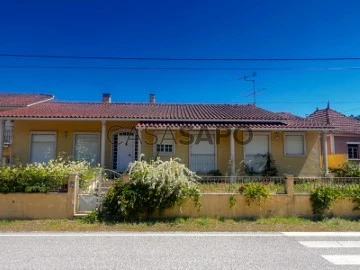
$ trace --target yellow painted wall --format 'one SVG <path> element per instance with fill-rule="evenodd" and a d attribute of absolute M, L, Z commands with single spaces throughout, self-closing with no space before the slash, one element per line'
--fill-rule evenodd
<path fill-rule="evenodd" d="M 202 195 L 200 209 L 194 206 L 191 201 L 187 201 L 181 208 L 177 206 L 170 209 L 165 210 L 164 217 L 216 217 L 238 218 L 255 217 L 291 217 L 295 216 L 304 217 L 313 217 L 312 209 L 309 195 L 296 195 L 292 196 L 284 195 L 271 195 L 269 199 L 265 201 L 259 207 L 258 203 L 254 202 L 249 205 L 247 205 L 245 197 L 239 194 L 234 195 L 236 202 L 235 206 L 231 207 L 230 208 L 229 199 L 232 194 L 221 194 L 210 193 Z M 354 209 L 355 204 L 348 200 L 347 199 L 335 201 L 331 210 L 330 211 L 334 216 L 352 218 L 360 217 L 360 210 Z"/>
<path fill-rule="evenodd" d="M 64 152 L 71 156 L 73 155 L 74 134 L 77 132 L 96 132 L 101 134 L 101 121 L 71 121 L 63 120 L 57 121 L 41 120 L 35 121 L 17 120 L 14 122 L 13 143 L 12 148 L 13 161 L 19 160 L 25 163 L 29 162 L 30 144 L 30 133 L 33 131 L 54 131 L 57 135 L 57 153 Z M 320 147 L 319 132 L 313 131 L 309 131 L 305 133 L 306 139 L 306 156 L 289 157 L 284 155 L 284 132 L 279 132 L 279 138 L 275 137 L 275 132 L 271 132 L 271 151 L 280 175 L 285 173 L 303 176 L 314 176 L 320 174 Z M 113 147 L 112 134 L 121 130 L 133 130 L 137 122 L 128 122 L 108 121 L 106 124 L 106 145 L 105 164 L 107 168 L 112 168 L 112 151 Z M 222 137 L 216 147 L 217 159 L 217 168 L 225 175 L 229 175 L 230 145 L 230 137 Z M 154 131 L 148 130 L 142 130 L 142 144 L 141 151 L 145 156 L 146 160 L 154 159 Z M 180 143 L 180 140 L 184 138 L 177 129 L 173 132 L 176 138 L 175 153 L 174 157 L 179 157 L 187 166 L 189 161 L 189 145 Z M 235 142 L 235 160 L 236 170 L 241 169 L 243 165 L 244 153 L 244 145 Z M 238 139 L 242 141 L 244 136 L 243 132 L 237 132 Z M 162 161 L 170 158 L 169 156 L 161 156 Z"/>
<path fill-rule="evenodd" d="M 11 193 L 9 194 L 0 194 L 0 219 L 9 218 L 13 219 L 17 218 L 24 219 L 31 219 L 54 218 L 69 218 L 73 217 L 73 209 L 71 204 L 71 200 L 66 193 L 41 194 L 29 193 Z"/>
<path fill-rule="evenodd" d="M 285 174 L 292 174 L 296 176 L 317 176 L 321 174 L 320 167 L 320 141 L 319 132 L 315 131 L 305 131 L 306 148 L 306 152 L 304 156 L 284 156 L 284 132 L 279 132 L 279 136 L 277 140 L 275 137 L 275 133 L 273 131 L 271 134 L 271 152 L 274 159 L 280 175 Z M 287 132 L 285 133 L 289 134 L 292 132 Z"/>

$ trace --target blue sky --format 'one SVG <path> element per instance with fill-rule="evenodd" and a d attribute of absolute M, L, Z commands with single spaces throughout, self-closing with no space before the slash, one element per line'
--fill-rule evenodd
<path fill-rule="evenodd" d="M 0 0 L 0 54 L 26 54 L 92 56 L 204 58 L 294 58 L 333 57 L 360 57 L 360 36 L 358 32 L 360 24 L 360 2 L 343 0 L 281 1 L 210 1 L 88 1 L 8 1 Z M 287 111 L 304 116 L 314 111 L 316 107 L 324 108 L 329 100 L 331 107 L 345 114 L 360 114 L 360 69 L 323 70 L 326 68 L 337 68 L 360 67 L 360 61 L 292 62 L 257 62 L 127 61 L 22 58 L 12 57 L 0 57 L 0 89 L 7 92 L 44 93 L 54 94 L 57 99 L 65 101 L 100 101 L 102 92 L 111 92 L 113 101 L 122 102 L 147 102 L 149 93 L 155 93 L 158 102 L 185 103 L 253 103 L 252 97 L 245 97 L 252 91 L 252 85 L 237 78 L 257 71 L 256 84 L 258 89 L 266 88 L 257 95 L 257 106 L 274 111 Z M 9 68 L 9 66 L 86 67 L 129 67 L 242 69 L 249 70 L 109 70 L 87 69 Z M 290 68 L 295 70 L 282 70 Z"/>

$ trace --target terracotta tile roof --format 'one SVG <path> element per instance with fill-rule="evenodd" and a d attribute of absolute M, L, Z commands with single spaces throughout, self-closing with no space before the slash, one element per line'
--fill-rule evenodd
<path fill-rule="evenodd" d="M 213 129 L 220 128 L 226 129 L 227 128 L 253 129 L 270 130 L 278 129 L 282 130 L 286 129 L 291 130 L 298 129 L 313 129 L 317 130 L 319 129 L 328 128 L 327 125 L 322 125 L 316 122 L 307 120 L 298 121 L 288 120 L 283 121 L 273 122 L 260 121 L 256 122 L 225 122 L 227 121 L 219 122 L 193 122 L 189 121 L 183 122 L 176 121 L 166 122 L 146 121 L 142 121 L 137 124 L 137 127 L 146 128 L 203 128 L 209 128 Z"/>
<path fill-rule="evenodd" d="M 53 99 L 54 97 L 55 96 L 44 94 L 29 94 L 9 93 L 0 93 L 0 107 L 19 107 L 28 106 Z"/>
<path fill-rule="evenodd" d="M 308 119 L 324 124 L 326 124 L 334 128 L 334 133 L 341 134 L 360 134 L 360 121 L 349 117 L 338 112 L 328 107 L 329 108 L 318 110 L 317 110 L 308 117 Z"/>
<path fill-rule="evenodd" d="M 116 119 L 137 120 L 141 121 L 139 125 L 145 127 L 174 125 L 179 127 L 188 125 L 193 126 L 220 127 L 225 128 L 229 127 L 244 128 L 275 129 L 273 128 L 302 129 L 320 129 L 329 128 L 328 125 L 286 113 L 276 113 L 265 110 L 254 105 L 224 104 L 160 104 L 138 103 L 86 103 L 64 102 L 47 102 L 32 106 L 19 108 L 9 111 L 0 112 L 0 118 L 45 119 Z"/>
<path fill-rule="evenodd" d="M 29 118 L 80 118 L 119 119 L 123 119 L 182 120 L 265 120 L 269 121 L 278 120 L 285 120 L 282 116 L 277 114 L 252 105 L 213 104 L 159 104 L 137 103 L 75 103 L 51 102 L 49 103 L 43 103 L 36 106 L 21 108 L 14 110 L 1 113 L 0 117 Z"/>
<path fill-rule="evenodd" d="M 304 120 L 304 118 L 293 114 L 289 112 L 278 112 L 277 114 L 281 115 L 284 118 L 288 120 Z"/>

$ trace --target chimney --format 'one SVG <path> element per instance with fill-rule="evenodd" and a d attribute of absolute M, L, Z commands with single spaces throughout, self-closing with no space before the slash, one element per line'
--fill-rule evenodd
<path fill-rule="evenodd" d="M 149 94 L 149 104 L 155 104 L 155 94 Z"/>
<path fill-rule="evenodd" d="M 103 93 L 102 96 L 102 102 L 105 103 L 111 103 L 111 94 L 109 93 Z"/>

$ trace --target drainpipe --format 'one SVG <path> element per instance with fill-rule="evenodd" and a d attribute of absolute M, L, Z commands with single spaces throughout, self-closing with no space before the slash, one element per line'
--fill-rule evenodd
<path fill-rule="evenodd" d="M 322 132 L 321 135 L 322 150 L 323 164 L 324 172 L 325 176 L 327 176 L 329 171 L 328 170 L 328 164 L 327 147 L 327 137 L 325 132 Z"/>
<path fill-rule="evenodd" d="M 4 120 L 0 120 L 0 165 L 4 164 L 3 163 L 3 153 L 4 141 L 4 137 L 5 125 L 4 127 L 5 122 Z"/>
<path fill-rule="evenodd" d="M 235 176 L 235 150 L 234 133 L 234 128 L 231 129 L 230 142 L 230 153 L 231 169 L 231 176 Z"/>
<path fill-rule="evenodd" d="M 101 138 L 101 158 L 100 163 L 103 168 L 105 167 L 105 154 L 106 132 L 106 120 L 102 120 Z"/>

